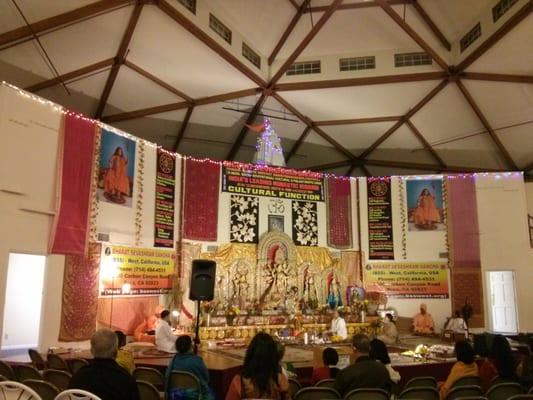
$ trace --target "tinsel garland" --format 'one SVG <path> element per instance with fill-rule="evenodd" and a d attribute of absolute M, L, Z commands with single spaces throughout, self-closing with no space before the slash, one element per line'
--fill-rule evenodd
<path fill-rule="evenodd" d="M 100 154 L 101 148 L 101 127 L 96 127 L 94 154 L 93 158 L 94 162 L 93 167 L 93 178 L 91 188 L 91 192 L 89 222 L 89 237 L 91 242 L 95 242 L 98 240 L 97 229 L 97 219 L 99 211 L 99 202 L 97 198 L 97 193 L 99 177 Z"/>
<path fill-rule="evenodd" d="M 142 227 L 143 205 L 144 181 L 144 171 L 145 149 L 145 140 L 139 140 L 138 155 L 138 168 L 136 176 L 137 176 L 137 199 L 136 204 L 135 227 L 135 246 L 139 247 L 141 244 Z"/>
<path fill-rule="evenodd" d="M 407 227 L 407 218 L 406 211 L 405 194 L 404 196 L 405 190 L 405 184 L 403 179 L 399 179 L 398 181 L 400 209 L 401 230 L 402 238 L 401 240 L 402 244 L 402 256 L 403 260 L 407 260 L 407 241 L 406 237 Z"/>

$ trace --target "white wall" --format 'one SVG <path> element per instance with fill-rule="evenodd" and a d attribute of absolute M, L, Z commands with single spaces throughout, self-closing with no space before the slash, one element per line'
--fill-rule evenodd
<path fill-rule="evenodd" d="M 528 182 L 526 183 L 525 184 L 526 198 L 527 204 L 527 212 L 531 215 L 533 216 L 533 182 Z"/>
<path fill-rule="evenodd" d="M 39 341 L 41 314 L 41 308 L 43 296 L 43 284 L 46 260 L 45 256 L 11 253 L 9 257 L 6 297 L 3 324 L 4 328 L 3 333 L 2 349 L 8 349 L 36 347 Z"/>

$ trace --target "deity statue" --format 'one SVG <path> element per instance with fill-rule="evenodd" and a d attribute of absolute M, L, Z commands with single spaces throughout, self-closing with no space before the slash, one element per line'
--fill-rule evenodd
<path fill-rule="evenodd" d="M 342 305 L 342 297 L 340 291 L 340 286 L 337 275 L 332 271 L 328 273 L 327 278 L 328 295 L 326 300 L 331 309 L 334 309 Z"/>
<path fill-rule="evenodd" d="M 278 244 L 274 244 L 268 251 L 268 261 L 264 268 L 264 276 L 267 286 L 260 298 L 261 304 L 266 304 L 267 308 L 276 308 L 287 295 L 288 291 L 289 271 L 285 251 L 285 249 Z"/>
<path fill-rule="evenodd" d="M 318 307 L 318 290 L 316 284 L 315 277 L 311 270 L 309 265 L 307 265 L 304 270 L 303 275 L 303 292 L 302 305 L 306 307 L 304 308 L 315 309 Z"/>
<path fill-rule="evenodd" d="M 240 309 L 244 309 L 248 300 L 249 296 L 249 291 L 250 285 L 248 281 L 248 269 L 245 264 L 240 263 L 236 266 L 234 276 L 232 282 L 232 297 L 231 301 L 232 305 L 239 307 Z"/>
<path fill-rule="evenodd" d="M 298 288 L 294 285 L 289 291 L 286 297 L 285 302 L 285 311 L 290 315 L 294 314 L 299 311 L 298 298 Z"/>

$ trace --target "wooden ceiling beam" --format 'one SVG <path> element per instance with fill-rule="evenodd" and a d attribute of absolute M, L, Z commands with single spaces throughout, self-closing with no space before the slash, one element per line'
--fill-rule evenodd
<path fill-rule="evenodd" d="M 382 143 L 394 133 L 403 123 L 409 119 L 421 109 L 425 105 L 441 91 L 448 83 L 448 78 L 442 81 L 434 88 L 422 99 L 412 108 L 407 112 L 401 120 L 397 122 L 390 128 L 386 132 L 364 151 L 359 155 L 359 158 L 365 158 L 371 153 Z"/>
<path fill-rule="evenodd" d="M 181 91 L 163 81 L 147 71 L 130 61 L 126 60 L 125 59 L 124 63 L 127 67 L 136 72 L 140 75 L 151 81 L 161 87 L 181 98 L 192 103 L 194 101 L 192 98 Z"/>
<path fill-rule="evenodd" d="M 329 80 L 296 82 L 288 83 L 279 83 L 274 86 L 274 91 L 289 91 L 302 90 L 325 89 L 359 86 L 363 86 L 398 83 L 406 83 L 422 81 L 437 80 L 443 79 L 449 76 L 445 71 L 437 71 L 433 72 L 428 72 L 404 74 L 378 76 Z"/>
<path fill-rule="evenodd" d="M 285 157 L 285 160 L 288 165 L 289 160 L 294 156 L 301 145 L 311 130 L 310 126 L 306 125 L 305 129 L 304 130 L 300 135 L 289 151 L 287 153 Z"/>
<path fill-rule="evenodd" d="M 192 104 L 188 101 L 176 102 L 158 106 L 145 108 L 116 114 L 103 117 L 101 121 L 108 122 L 117 122 L 126 120 L 139 118 L 160 113 L 182 109 L 189 108 L 191 105 L 198 106 L 216 103 L 243 97 L 254 95 L 261 89 L 258 88 L 251 89 L 248 89 L 231 92 L 218 95 L 205 97 L 194 100 Z"/>
<path fill-rule="evenodd" d="M 188 107 L 188 108 L 181 125 L 178 133 L 174 147 L 174 151 L 178 153 L 178 149 L 186 130 L 193 111 L 194 110 L 194 106 L 193 106 Z"/>
<path fill-rule="evenodd" d="M 76 9 L 48 18 L 30 24 L 30 26 L 23 26 L 4 33 L 0 34 L 0 47 L 19 41 L 32 38 L 33 34 L 37 35 L 77 21 L 85 19 L 129 4 L 132 0 L 101 0 Z"/>
<path fill-rule="evenodd" d="M 446 61 L 440 57 L 440 55 L 413 29 L 407 24 L 403 18 L 399 15 L 395 11 L 386 0 L 375 0 L 376 3 L 396 22 L 398 26 L 412 38 L 425 52 L 429 54 L 442 69 L 447 71 L 449 67 Z"/>
<path fill-rule="evenodd" d="M 532 170 L 533 170 L 533 162 L 531 162 L 531 163 L 525 166 L 522 170 L 525 172 Z"/>
<path fill-rule="evenodd" d="M 216 53 L 236 69 L 252 81 L 262 88 L 266 88 L 266 81 L 249 68 L 236 57 L 186 17 L 179 12 L 176 8 L 169 4 L 167 0 L 158 0 L 156 4 L 164 13 L 180 25 L 199 40 Z"/>
<path fill-rule="evenodd" d="M 478 59 L 524 19 L 533 11 L 533 1 L 528 0 L 522 7 L 505 22 L 479 46 L 475 49 L 462 61 L 457 65 L 456 70 L 462 72 Z"/>
<path fill-rule="evenodd" d="M 338 10 L 350 10 L 364 8 L 379 7 L 379 4 L 375 1 L 363 1 L 365 2 L 347 3 L 343 4 L 339 6 Z M 393 5 L 397 5 L 410 4 L 413 0 L 388 0 L 388 4 Z M 311 12 L 322 12 L 326 11 L 328 6 L 315 6 L 305 11 L 306 13 Z"/>
<path fill-rule="evenodd" d="M 129 46 L 143 7 L 145 3 L 137 2 L 129 19 L 128 25 L 125 31 L 115 58 L 117 61 L 113 66 L 109 74 L 100 99 L 95 115 L 95 119 L 100 119 L 103 113 L 113 86 L 117 78 L 120 67 L 124 62 Z"/>
<path fill-rule="evenodd" d="M 297 8 L 297 12 L 293 17 L 272 52 L 268 58 L 268 65 L 272 65 L 272 64 L 276 57 L 279 52 L 294 29 L 301 17 L 306 8 L 308 7 L 310 0 L 304 0 L 301 5 L 301 6 Z"/>
<path fill-rule="evenodd" d="M 228 154 L 225 159 L 228 160 L 233 160 L 235 157 L 249 129 L 247 125 L 254 124 L 257 116 L 265 102 L 268 97 L 266 93 L 262 93 L 258 100 L 250 112 L 243 126 L 237 136 Z"/>
<path fill-rule="evenodd" d="M 406 124 L 412 132 L 422 144 L 431 154 L 441 167 L 446 168 L 446 164 L 436 151 L 412 122 L 409 118 L 405 122 Z"/>
<path fill-rule="evenodd" d="M 288 0 L 297 11 L 299 9 L 298 2 L 297 4 L 296 0 Z"/>
<path fill-rule="evenodd" d="M 509 167 L 510 167 L 514 170 L 520 170 L 516 164 L 512 158 L 510 154 L 501 141 L 483 113 L 468 90 L 460 80 L 456 80 L 456 84 L 480 121 L 489 134 L 505 160 Z"/>
<path fill-rule="evenodd" d="M 315 126 L 326 126 L 345 125 L 358 124 L 371 123 L 390 122 L 394 122 L 402 119 L 404 117 L 400 115 L 401 116 L 393 116 L 375 117 L 359 118 L 351 119 L 333 120 L 329 120 L 315 121 Z"/>
<path fill-rule="evenodd" d="M 451 45 L 442 32 L 434 22 L 432 18 L 427 14 L 425 10 L 420 4 L 419 0 L 412 0 L 411 3 L 419 15 L 442 45 L 449 51 L 451 51 Z"/>
<path fill-rule="evenodd" d="M 331 4 L 312 28 L 297 47 L 292 53 L 285 61 L 276 73 L 272 78 L 268 86 L 271 87 L 280 79 L 312 40 L 318 33 L 338 7 L 340 6 L 343 0 L 333 0 Z"/>
<path fill-rule="evenodd" d="M 533 84 L 533 75 L 525 75 L 503 74 L 490 73 L 470 72 L 464 72 L 458 75 L 460 79 L 477 80 L 500 82 L 518 83 Z"/>
<path fill-rule="evenodd" d="M 111 66 L 116 62 L 116 58 L 110 58 L 90 65 L 53 78 L 48 80 L 31 85 L 24 89 L 29 92 L 34 92 L 63 83 L 67 83 L 69 81 L 96 71 L 104 69 Z"/>

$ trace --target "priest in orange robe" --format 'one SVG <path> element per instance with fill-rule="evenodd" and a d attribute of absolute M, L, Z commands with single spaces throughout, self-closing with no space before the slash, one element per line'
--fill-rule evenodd
<path fill-rule="evenodd" d="M 121 147 L 117 147 L 109 162 L 109 168 L 106 173 L 104 180 L 104 192 L 120 202 L 123 202 L 123 195 L 130 196 L 130 186 L 127 171 L 128 160 L 125 156 Z"/>
<path fill-rule="evenodd" d="M 427 312 L 427 308 L 426 304 L 420 304 L 420 313 L 416 314 L 413 318 L 413 332 L 416 334 L 429 335 L 434 333 L 434 322 L 432 316 Z"/>
<path fill-rule="evenodd" d="M 435 196 L 426 188 L 424 188 L 418 198 L 417 202 L 417 206 L 414 212 L 414 223 L 417 225 L 427 226 L 435 224 L 441 222 L 440 214 L 436 206 L 435 200 Z"/>

